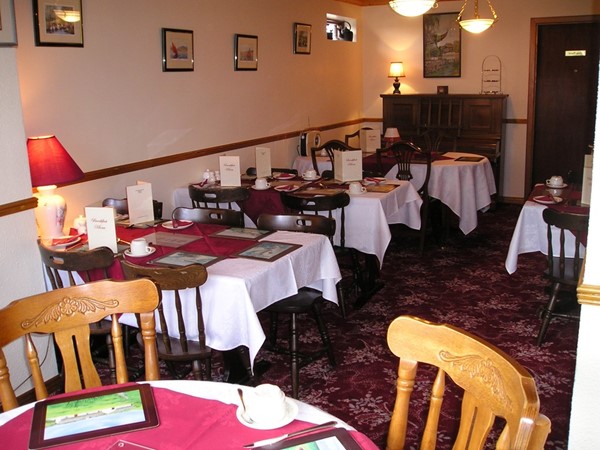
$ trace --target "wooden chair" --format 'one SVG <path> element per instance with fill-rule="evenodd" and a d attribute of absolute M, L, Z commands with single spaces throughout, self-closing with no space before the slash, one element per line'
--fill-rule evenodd
<path fill-rule="evenodd" d="M 326 354 L 331 366 L 335 367 L 336 363 L 332 345 L 321 312 L 321 307 L 324 300 L 320 291 L 309 288 L 300 288 L 297 294 L 278 301 L 265 308 L 270 315 L 269 343 L 273 350 L 286 353 L 290 356 L 292 396 L 297 399 L 299 392 L 299 372 L 302 367 Z M 312 215 L 281 215 L 261 214 L 257 221 L 257 228 L 275 231 L 279 230 L 303 232 L 322 234 L 332 238 L 335 231 L 335 219 Z M 310 353 L 300 352 L 298 348 L 298 341 L 297 316 L 301 314 L 311 314 L 315 319 L 321 338 L 323 347 Z M 288 348 L 282 349 L 277 346 L 277 327 L 279 314 L 285 314 L 290 316 L 288 339 Z"/>
<path fill-rule="evenodd" d="M 428 187 L 431 174 L 431 165 L 432 161 L 430 152 L 424 151 L 419 147 L 408 141 L 399 141 L 386 148 L 376 150 L 377 160 L 380 172 L 383 172 L 382 167 L 382 154 L 387 153 L 393 156 L 397 165 L 397 171 L 396 178 L 399 180 L 409 181 L 413 179 L 411 169 L 412 159 L 421 158 L 426 165 L 426 175 L 423 184 L 417 190 L 423 202 L 420 211 L 421 218 L 420 241 L 419 247 L 421 255 L 423 254 L 426 236 L 430 218 L 430 210 L 433 199 L 429 196 Z"/>
<path fill-rule="evenodd" d="M 84 283 L 110 278 L 108 271 L 115 261 L 115 256 L 110 248 L 102 247 L 90 250 L 71 251 L 55 250 L 45 247 L 38 239 L 38 247 L 45 270 L 53 290 L 76 285 L 75 274 L 79 275 Z M 97 336 L 105 336 L 107 352 L 107 360 L 105 361 L 95 356 L 94 359 L 108 364 L 112 382 L 116 382 L 116 365 L 111 334 L 112 322 L 107 320 L 102 320 L 98 322 L 90 324 L 91 334 Z M 66 281 L 61 276 L 61 271 L 65 275 Z M 126 339 L 127 345 L 130 340 Z"/>
<path fill-rule="evenodd" d="M 542 450 L 550 429 L 550 420 L 539 412 L 539 401 L 534 378 L 516 361 L 501 350 L 474 335 L 451 325 L 440 325 L 409 316 L 399 316 L 389 326 L 387 337 L 388 345 L 393 354 L 399 357 L 396 399 L 392 414 L 387 442 L 387 450 L 399 450 L 404 448 L 409 420 L 409 405 L 419 362 L 439 368 L 432 386 L 429 411 L 420 446 L 421 449 L 434 449 L 437 441 L 437 426 L 441 411 L 447 375 L 463 392 L 459 431 L 453 449 L 482 449 L 497 416 L 507 421 L 496 444 L 496 449 L 509 450 Z"/>
<path fill-rule="evenodd" d="M 291 174 L 298 175 L 298 171 L 296 169 L 288 168 L 272 168 L 271 171 L 273 173 L 286 173 Z M 246 171 L 246 175 L 251 176 L 256 176 L 257 172 L 255 167 L 249 167 Z"/>
<path fill-rule="evenodd" d="M 319 176 L 320 175 L 324 178 L 335 178 L 334 165 L 334 151 L 360 150 L 360 148 L 354 148 L 339 140 L 330 140 L 317 147 L 312 147 L 310 151 L 313 167 Z M 326 170 L 321 174 L 318 167 L 317 157 L 321 155 L 322 151 L 325 151 L 326 155 L 331 162 L 332 170 L 330 171 Z"/>
<path fill-rule="evenodd" d="M 174 363 L 191 362 L 194 376 L 196 380 L 211 379 L 211 361 L 212 353 L 211 348 L 206 346 L 205 329 L 202 311 L 202 301 L 199 287 L 207 281 L 207 271 L 203 265 L 195 264 L 177 268 L 141 266 L 122 260 L 121 264 L 125 278 L 130 279 L 146 278 L 152 280 L 158 288 L 160 301 L 157 308 L 159 321 L 159 329 L 157 343 L 159 359 L 164 360 L 174 377 L 179 378 Z M 170 330 L 165 316 L 163 301 L 163 291 L 174 291 L 174 301 L 178 330 Z M 193 324 L 184 322 L 184 315 L 181 292 L 187 289 L 194 289 L 194 309 L 197 313 L 197 320 Z M 193 340 L 189 337 L 190 332 L 198 334 L 198 339 Z M 174 333 L 178 333 L 178 337 L 171 337 Z M 204 363 L 204 377 L 202 369 L 202 363 Z"/>
<path fill-rule="evenodd" d="M 198 208 L 212 208 L 210 207 L 233 209 L 233 203 L 237 203 L 239 206 L 241 211 L 244 211 L 244 203 L 250 196 L 249 190 L 244 187 L 217 187 L 199 188 L 191 184 L 188 189 L 190 198 L 192 202 L 193 207 Z"/>
<path fill-rule="evenodd" d="M 158 304 L 158 293 L 154 284 L 146 279 L 129 282 L 105 280 L 71 287 L 62 288 L 16 300 L 0 310 L 0 400 L 5 411 L 15 408 L 18 404 L 10 380 L 10 375 L 2 347 L 24 336 L 26 355 L 30 369 L 37 399 L 41 400 L 48 396 L 39 364 L 38 354 L 31 334 L 52 334 L 64 360 L 65 392 L 101 386 L 101 382 L 92 360 L 89 345 L 90 325 L 110 314 L 113 326 L 111 330 L 115 351 L 117 384 L 129 382 L 123 347 L 121 329 L 117 320 L 121 313 L 138 313 L 145 356 L 145 380 L 160 380 L 156 349 L 154 311 Z"/>
<path fill-rule="evenodd" d="M 198 223 L 226 225 L 232 227 L 244 227 L 244 217 L 243 212 L 229 209 L 215 208 L 194 208 L 178 207 L 172 212 L 172 220 L 187 220 Z"/>
<path fill-rule="evenodd" d="M 547 267 L 543 275 L 551 282 L 550 297 L 547 304 L 541 312 L 542 323 L 537 338 L 537 346 L 542 344 L 552 317 L 578 318 L 578 315 L 557 312 L 556 308 L 559 301 L 559 296 L 562 291 L 575 291 L 577 286 L 584 256 L 580 254 L 580 246 L 583 238 L 587 233 L 589 215 L 584 215 L 558 211 L 551 208 L 545 208 L 542 214 L 544 220 L 547 224 L 547 238 L 548 246 Z M 573 257 L 565 257 L 565 234 L 573 233 L 575 240 L 575 253 Z M 559 244 L 557 249 L 554 245 L 552 227 L 559 233 Z"/>
<path fill-rule="evenodd" d="M 374 128 L 368 127 L 363 127 L 350 134 L 346 134 L 344 137 L 344 143 L 349 146 L 350 146 L 350 141 L 354 139 L 358 139 L 358 144 L 357 148 L 360 148 L 360 132 L 363 130 L 371 130 Z"/>
<path fill-rule="evenodd" d="M 359 260 L 358 253 L 355 249 L 346 248 L 345 243 L 345 207 L 350 203 L 350 196 L 345 192 L 339 194 L 328 196 L 309 197 L 297 196 L 292 193 L 281 192 L 281 200 L 288 213 L 304 214 L 308 212 L 315 215 L 322 213 L 328 218 L 333 219 L 333 211 L 340 209 L 340 219 L 336 226 L 340 231 L 340 246 L 333 246 L 339 261 L 350 259 L 350 263 L 346 264 L 352 271 L 353 277 L 351 286 L 358 297 L 358 292 L 362 285 L 363 275 L 363 270 Z M 345 296 L 341 287 L 338 291 L 340 299 L 340 306 L 343 317 L 346 317 L 346 311 Z"/>

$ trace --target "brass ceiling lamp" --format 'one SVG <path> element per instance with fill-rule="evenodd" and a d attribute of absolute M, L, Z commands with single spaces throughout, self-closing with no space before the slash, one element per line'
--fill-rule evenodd
<path fill-rule="evenodd" d="M 468 1 L 466 0 L 465 1 L 457 18 L 457 21 L 462 28 L 467 31 L 476 34 L 483 32 L 492 26 L 498 19 L 497 15 L 492 5 L 490 0 L 487 0 L 487 2 L 492 14 L 492 18 L 481 18 L 479 15 L 478 0 L 474 0 L 474 19 L 463 20 L 463 14 Z"/>
<path fill-rule="evenodd" d="M 422 15 L 430 9 L 438 7 L 437 0 L 393 0 L 389 2 L 389 6 L 397 13 L 404 16 L 411 17 Z"/>

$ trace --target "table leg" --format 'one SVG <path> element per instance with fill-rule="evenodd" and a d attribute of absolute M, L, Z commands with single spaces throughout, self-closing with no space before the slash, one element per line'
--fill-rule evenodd
<path fill-rule="evenodd" d="M 379 262 L 377 256 L 370 254 L 364 254 L 364 270 L 362 274 L 362 279 L 359 284 L 359 295 L 355 303 L 354 307 L 358 309 L 365 305 L 369 299 L 381 289 L 385 285 L 379 278 Z"/>

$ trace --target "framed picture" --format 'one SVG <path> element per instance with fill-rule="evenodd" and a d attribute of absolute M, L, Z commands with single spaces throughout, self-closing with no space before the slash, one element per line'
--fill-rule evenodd
<path fill-rule="evenodd" d="M 448 94 L 448 86 L 437 86 L 437 94 L 446 95 Z"/>
<path fill-rule="evenodd" d="M 200 264 L 207 266 L 223 259 L 222 257 L 213 255 L 203 254 L 184 251 L 176 251 L 176 252 L 160 257 L 150 261 L 151 264 L 172 267 L 181 267 L 193 264 Z"/>
<path fill-rule="evenodd" d="M 0 46 L 17 46 L 17 41 L 14 5 L 13 0 L 0 0 Z"/>
<path fill-rule="evenodd" d="M 258 64 L 258 36 L 235 34 L 234 57 L 234 68 L 236 71 L 247 70 L 257 70 Z"/>
<path fill-rule="evenodd" d="M 461 31 L 456 19 L 458 12 L 452 13 L 428 14 L 423 15 L 423 32 L 424 78 L 450 77 L 461 77 Z"/>
<path fill-rule="evenodd" d="M 83 47 L 83 20 L 81 0 L 34 0 L 33 4 L 35 41 L 36 46 L 68 46 Z"/>
<path fill-rule="evenodd" d="M 187 30 L 163 28 L 162 31 L 163 70 L 164 71 L 194 71 L 194 65 L 193 31 Z"/>
<path fill-rule="evenodd" d="M 288 243 L 265 241 L 260 241 L 260 242 L 247 249 L 237 253 L 237 256 L 265 261 L 274 261 L 291 252 L 301 247 L 301 245 Z"/>
<path fill-rule="evenodd" d="M 294 54 L 311 54 L 311 30 L 312 26 L 308 24 L 298 23 L 294 23 Z"/>
<path fill-rule="evenodd" d="M 125 385 L 98 391 L 87 392 L 55 398 L 51 397 L 35 404 L 34 408 L 29 448 L 36 449 L 65 444 L 158 426 L 159 422 L 151 385 Z"/>

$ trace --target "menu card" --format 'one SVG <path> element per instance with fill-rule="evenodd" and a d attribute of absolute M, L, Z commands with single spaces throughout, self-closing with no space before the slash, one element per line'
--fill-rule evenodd
<path fill-rule="evenodd" d="M 129 221 L 130 224 L 135 224 L 152 221 L 154 220 L 154 215 L 152 191 L 152 187 L 150 183 L 143 182 L 139 182 L 136 185 L 127 187 L 127 197 Z"/>
<path fill-rule="evenodd" d="M 362 180 L 362 150 L 350 151 L 342 151 L 334 150 L 334 169 L 335 179 L 342 182 Z"/>
<path fill-rule="evenodd" d="M 256 176 L 260 178 L 261 177 L 271 177 L 272 173 L 270 148 L 264 147 L 256 147 L 255 151 L 256 153 Z"/>
<path fill-rule="evenodd" d="M 241 186 L 240 160 L 239 156 L 220 156 L 219 159 L 221 179 L 221 186 Z"/>
<path fill-rule="evenodd" d="M 88 242 L 89 249 L 92 249 L 104 246 L 111 248 L 114 253 L 118 253 L 116 230 L 114 214 L 114 209 L 111 207 L 85 207 Z"/>
<path fill-rule="evenodd" d="M 381 138 L 380 131 L 377 129 L 373 130 L 360 130 L 360 146 L 361 150 L 365 153 L 375 153 L 377 149 L 381 147 Z"/>

